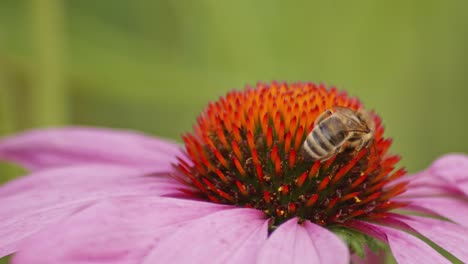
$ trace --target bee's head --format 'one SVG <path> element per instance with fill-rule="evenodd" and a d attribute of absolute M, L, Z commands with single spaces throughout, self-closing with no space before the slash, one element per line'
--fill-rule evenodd
<path fill-rule="evenodd" d="M 360 109 L 357 113 L 357 115 L 356 115 L 359 120 L 360 124 L 362 124 L 364 129 L 363 130 L 367 133 L 371 133 L 374 131 L 375 127 L 375 125 L 372 117 L 370 113 L 363 109 Z"/>

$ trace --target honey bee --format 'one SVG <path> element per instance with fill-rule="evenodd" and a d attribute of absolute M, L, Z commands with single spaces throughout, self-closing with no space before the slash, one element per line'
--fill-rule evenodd
<path fill-rule="evenodd" d="M 350 108 L 338 106 L 333 106 L 332 108 L 325 111 L 318 117 L 314 123 L 314 127 L 307 137 L 303 145 L 303 150 L 314 160 L 320 160 L 324 161 L 329 159 L 335 155 L 349 149 L 358 151 L 367 146 L 373 138 L 375 130 L 375 125 L 368 113 L 363 110 L 356 111 Z"/>

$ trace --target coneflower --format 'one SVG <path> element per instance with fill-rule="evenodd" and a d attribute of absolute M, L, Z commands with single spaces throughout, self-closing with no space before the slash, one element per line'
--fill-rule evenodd
<path fill-rule="evenodd" d="M 180 152 L 180 147 L 170 142 L 133 133 L 89 128 L 70 128 L 35 131 L 0 141 L 0 158 L 18 163 L 31 170 L 31 175 L 10 182 L 0 188 L 0 257 L 14 253 L 13 263 L 350 263 L 352 255 L 361 255 L 352 262 L 360 262 L 368 248 L 379 249 L 388 245 L 397 263 L 449 263 L 453 261 L 468 262 L 468 251 L 464 245 L 468 232 L 465 220 L 468 215 L 468 158 L 462 154 L 443 157 L 427 170 L 412 176 L 405 175 L 405 170 L 397 167 L 399 157 L 388 152 L 392 140 L 385 138 L 381 119 L 374 113 L 365 109 L 359 101 L 336 89 L 310 83 L 273 83 L 231 92 L 209 105 L 199 117 L 193 131 L 183 136 L 185 146 Z M 336 107 L 368 112 L 373 124 L 373 138 L 360 149 L 344 147 L 325 160 L 311 158 L 302 146 L 322 112 Z"/>

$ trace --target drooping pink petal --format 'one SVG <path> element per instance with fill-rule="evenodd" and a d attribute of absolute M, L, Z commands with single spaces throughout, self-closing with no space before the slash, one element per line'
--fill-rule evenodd
<path fill-rule="evenodd" d="M 468 201 L 461 199 L 453 197 L 434 197 L 430 196 L 428 197 L 402 197 L 398 199 L 398 201 L 405 202 L 409 202 L 408 209 L 427 213 L 433 213 L 439 216 L 447 218 L 463 226 L 468 227 Z"/>
<path fill-rule="evenodd" d="M 450 186 L 454 189 L 459 191 L 461 196 L 468 196 L 468 155 L 462 154 L 449 154 L 435 161 L 427 171 L 428 176 L 439 180 L 441 186 Z"/>
<path fill-rule="evenodd" d="M 111 197 L 134 195 L 150 195 L 154 196 L 177 193 L 180 186 L 177 182 L 169 178 L 150 176 L 142 176 L 141 170 L 133 168 L 107 165 L 89 165 L 85 166 L 67 167 L 45 170 L 20 178 L 0 187 L 0 256 L 8 255 L 16 251 L 21 241 L 50 224 L 55 223 L 64 218 L 103 199 Z"/>
<path fill-rule="evenodd" d="M 421 184 L 414 182 L 409 182 L 407 191 L 395 198 L 397 199 L 402 198 L 402 199 L 411 198 L 425 197 L 446 196 L 456 196 L 465 195 L 459 189 L 459 188 L 450 184 L 446 182 L 442 182 L 437 184 L 433 183 L 425 183 Z"/>
<path fill-rule="evenodd" d="M 459 190 L 459 188 L 450 182 L 447 181 L 442 178 L 435 175 L 431 172 L 429 168 L 425 170 L 411 175 L 407 175 L 389 184 L 388 188 L 389 188 L 404 181 L 408 182 L 407 190 L 396 198 L 407 197 L 424 197 L 448 195 L 463 195 L 463 192 Z"/>
<path fill-rule="evenodd" d="M 268 221 L 264 216 L 262 212 L 254 209 L 234 209 L 215 213 L 205 217 L 193 221 L 161 240 L 144 260 L 142 264 L 164 263 L 256 263 L 256 257 L 259 250 L 267 239 L 268 233 Z"/>
<path fill-rule="evenodd" d="M 460 225 L 436 219 L 412 216 L 399 216 L 395 215 L 396 219 L 406 224 L 413 229 L 449 252 L 464 263 L 468 263 L 468 247 L 465 246 L 468 238 L 468 228 Z"/>
<path fill-rule="evenodd" d="M 338 263 L 349 264 L 350 257 L 348 249 L 344 242 L 340 240 L 337 236 L 326 229 L 315 224 L 305 221 L 302 225 L 298 224 L 298 218 L 293 218 L 282 224 L 274 231 L 260 251 L 258 256 L 257 263 L 273 264 L 276 263 L 280 264 L 287 263 Z"/>
<path fill-rule="evenodd" d="M 450 154 L 442 157 L 437 160 L 427 169 L 413 175 L 409 175 L 398 180 L 400 181 L 405 180 L 409 181 L 408 190 L 399 197 L 412 197 L 449 195 L 464 196 L 468 196 L 468 156 L 463 154 Z"/>
<path fill-rule="evenodd" d="M 86 163 L 102 163 L 151 168 L 170 168 L 172 162 L 180 150 L 177 145 L 166 140 L 146 136 L 135 132 L 92 128 L 72 127 L 56 129 L 38 130 L 0 140 L 0 160 L 5 160 L 17 163 L 31 170 L 35 170 L 68 165 L 76 165 Z"/>
<path fill-rule="evenodd" d="M 408 190 L 399 197 L 413 197 L 447 195 L 468 196 L 468 155 L 462 154 L 450 154 L 442 157 L 437 160 L 427 169 L 412 175 L 407 175 L 391 183 L 390 186 L 398 183 L 402 181 L 409 181 Z"/>
<path fill-rule="evenodd" d="M 388 227 L 381 226 L 360 221 L 351 221 L 350 226 L 362 232 L 382 240 L 388 243 L 395 259 L 399 264 L 414 263 L 451 263 L 445 258 L 423 241 L 418 238 L 403 231 L 402 231 Z"/>
<path fill-rule="evenodd" d="M 397 262 L 402 264 L 409 263 L 451 263 L 446 258 L 441 255 L 424 242 L 421 240 L 405 232 L 390 228 L 380 227 L 385 232 L 391 250 L 394 257 Z"/>
<path fill-rule="evenodd" d="M 452 183 L 456 184 L 464 182 L 467 183 L 468 181 L 468 155 L 462 154 L 450 154 L 442 157 L 437 160 L 433 163 L 429 169 L 430 173 L 431 173 L 440 178 L 444 180 L 450 181 Z"/>
<path fill-rule="evenodd" d="M 113 198 L 95 205 L 61 222 L 46 229 L 34 236 L 23 244 L 21 249 L 13 259 L 13 263 L 20 264 L 36 263 L 41 264 L 61 263 L 74 264 L 90 263 L 103 264 L 107 263 L 126 264 L 141 264 L 150 253 L 153 248 L 162 243 L 170 236 L 176 234 L 180 229 L 198 219 L 225 210 L 229 210 L 234 207 L 217 204 L 180 199 L 143 196 L 132 196 L 134 197 Z M 258 219 L 258 217 L 244 217 L 237 220 L 249 220 Z M 199 238 L 187 237 L 186 243 L 190 243 L 194 239 Z M 191 246 L 198 248 L 203 247 L 203 244 L 191 244 Z M 160 261 L 152 263 L 165 263 Z M 231 226 L 231 231 L 236 228 Z M 221 252 L 210 252 L 216 254 Z"/>

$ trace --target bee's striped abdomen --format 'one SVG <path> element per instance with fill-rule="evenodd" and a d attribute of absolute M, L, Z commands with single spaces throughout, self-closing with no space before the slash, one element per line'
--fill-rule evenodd
<path fill-rule="evenodd" d="M 341 145 L 344 141 L 346 136 L 346 133 L 342 132 L 346 129 L 344 124 L 339 119 L 331 117 L 331 118 L 319 124 L 318 127 L 322 135 L 324 135 L 327 139 L 333 146 L 337 146 Z"/>
<path fill-rule="evenodd" d="M 338 148 L 342 145 L 344 141 L 346 136 L 343 130 L 344 125 L 340 120 L 335 118 L 331 117 L 319 123 L 312 131 L 307 137 L 304 143 L 304 149 L 312 158 L 316 160 L 321 159 L 328 158 L 335 153 Z"/>

